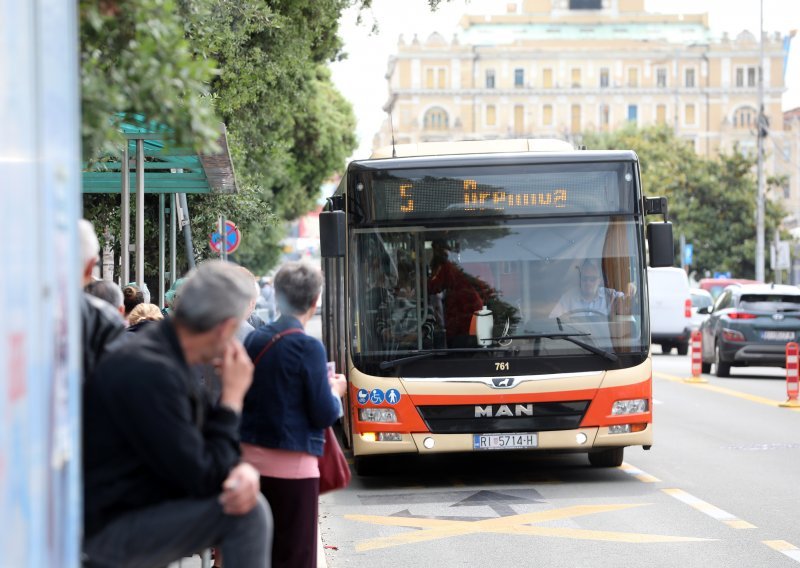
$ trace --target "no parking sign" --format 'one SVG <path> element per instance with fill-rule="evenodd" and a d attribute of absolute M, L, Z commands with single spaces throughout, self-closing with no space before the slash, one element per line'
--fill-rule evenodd
<path fill-rule="evenodd" d="M 241 241 L 241 233 L 234 223 L 232 221 L 226 220 L 225 225 L 225 237 L 224 239 L 218 230 L 209 235 L 209 245 L 212 251 L 216 253 L 220 253 L 221 244 L 224 240 L 226 246 L 225 251 L 228 254 L 232 253 L 236 251 Z"/>

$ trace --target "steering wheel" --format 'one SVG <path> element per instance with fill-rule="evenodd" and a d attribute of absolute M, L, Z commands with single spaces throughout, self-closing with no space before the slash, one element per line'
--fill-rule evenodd
<path fill-rule="evenodd" d="M 579 316 L 585 319 L 594 319 L 599 318 L 606 319 L 608 318 L 608 314 L 595 310 L 586 308 L 584 309 L 576 309 L 564 312 L 558 317 L 563 318 L 576 319 L 575 316 Z"/>

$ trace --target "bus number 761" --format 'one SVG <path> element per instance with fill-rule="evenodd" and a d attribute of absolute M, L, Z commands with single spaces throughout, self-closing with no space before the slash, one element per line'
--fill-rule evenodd
<path fill-rule="evenodd" d="M 495 362 L 495 365 L 496 371 L 505 371 L 509 370 L 510 367 L 509 362 Z"/>

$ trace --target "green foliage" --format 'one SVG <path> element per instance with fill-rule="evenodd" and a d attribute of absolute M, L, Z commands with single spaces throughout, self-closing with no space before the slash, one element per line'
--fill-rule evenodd
<path fill-rule="evenodd" d="M 757 186 L 754 171 L 755 157 L 742 154 L 738 149 L 709 160 L 697 155 L 690 142 L 675 137 L 671 129 L 663 127 L 652 127 L 643 129 L 628 128 L 609 134 L 589 134 L 583 138 L 589 149 L 632 149 L 639 157 L 645 194 L 652 196 L 666 196 L 676 241 L 676 255 L 680 234 L 686 235 L 686 242 L 694 245 L 692 270 L 696 270 L 699 278 L 717 271 L 730 271 L 735 277 L 752 278 L 755 272 L 755 219 Z M 777 202 L 767 199 L 765 218 L 766 237 L 769 241 L 785 214 Z"/>

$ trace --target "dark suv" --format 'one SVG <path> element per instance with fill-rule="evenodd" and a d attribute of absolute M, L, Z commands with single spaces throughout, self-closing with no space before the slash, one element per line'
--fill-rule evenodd
<path fill-rule="evenodd" d="M 753 284 L 753 285 L 729 285 L 717 298 L 712 308 L 702 308 L 699 313 L 709 312 L 709 317 L 700 327 L 702 334 L 702 372 L 709 373 L 713 362 L 717 377 L 729 377 L 731 366 L 785 366 L 785 345 L 791 341 L 797 341 L 800 336 L 800 289 L 794 286 L 783 285 Z"/>

